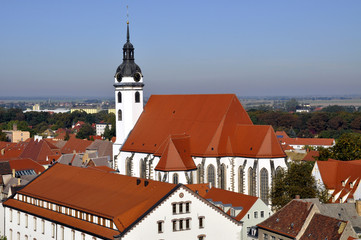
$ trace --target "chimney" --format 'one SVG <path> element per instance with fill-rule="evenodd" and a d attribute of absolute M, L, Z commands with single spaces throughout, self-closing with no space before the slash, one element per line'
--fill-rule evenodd
<path fill-rule="evenodd" d="M 13 131 L 17 131 L 17 124 L 15 122 L 13 125 Z"/>
<path fill-rule="evenodd" d="M 12 177 L 16 178 L 15 177 L 15 171 L 16 173 L 15 169 L 12 169 Z"/>
<path fill-rule="evenodd" d="M 21 184 L 21 180 L 22 179 L 18 178 L 18 186 L 22 185 Z"/>

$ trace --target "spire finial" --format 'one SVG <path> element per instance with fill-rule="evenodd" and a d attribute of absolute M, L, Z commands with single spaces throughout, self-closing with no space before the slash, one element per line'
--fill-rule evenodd
<path fill-rule="evenodd" d="M 127 42 L 130 42 L 130 37 L 129 34 L 130 36 L 129 31 L 129 19 L 128 8 L 128 4 L 127 6 Z"/>

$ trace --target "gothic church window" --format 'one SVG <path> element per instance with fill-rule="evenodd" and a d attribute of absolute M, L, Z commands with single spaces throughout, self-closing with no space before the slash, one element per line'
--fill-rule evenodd
<path fill-rule="evenodd" d="M 267 205 L 268 203 L 269 188 L 268 181 L 268 172 L 266 168 L 262 168 L 260 172 L 261 177 L 260 188 L 260 196 L 261 200 L 263 200 Z"/>
<path fill-rule="evenodd" d="M 118 92 L 118 103 L 121 103 L 122 101 L 122 96 L 121 92 Z"/>
<path fill-rule="evenodd" d="M 178 174 L 176 173 L 174 173 L 173 176 L 173 182 L 174 184 L 178 184 L 179 182 Z"/>
<path fill-rule="evenodd" d="M 248 170 L 248 195 L 255 196 L 256 196 L 256 178 L 255 180 L 256 176 L 255 171 L 251 166 Z"/>
<path fill-rule="evenodd" d="M 198 184 L 202 183 L 202 171 L 203 173 L 202 169 L 202 165 L 200 163 L 197 167 L 197 182 Z"/>
<path fill-rule="evenodd" d="M 140 93 L 137 91 L 135 94 L 135 102 L 138 103 L 140 102 Z"/>
<path fill-rule="evenodd" d="M 132 163 L 130 158 L 127 158 L 126 161 L 126 175 L 128 176 L 132 176 Z"/>
<path fill-rule="evenodd" d="M 216 186 L 215 185 L 215 169 L 213 165 L 211 164 L 210 164 L 207 169 L 207 182 L 212 184 L 212 187 Z"/>
<path fill-rule="evenodd" d="M 226 189 L 226 168 L 225 164 L 221 164 L 220 171 L 221 183 L 220 181 L 221 185 L 221 189 Z"/>
<path fill-rule="evenodd" d="M 240 166 L 238 172 L 238 183 L 239 191 L 237 192 L 241 193 L 244 193 L 244 173 L 243 166 Z"/>
<path fill-rule="evenodd" d="M 118 121 L 122 121 L 122 112 L 119 108 L 118 113 Z"/>
<path fill-rule="evenodd" d="M 146 165 L 144 160 L 142 159 L 140 159 L 140 178 L 146 178 Z"/>

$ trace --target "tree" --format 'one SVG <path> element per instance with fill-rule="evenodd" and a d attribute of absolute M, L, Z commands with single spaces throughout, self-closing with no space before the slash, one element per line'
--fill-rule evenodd
<path fill-rule="evenodd" d="M 277 172 L 271 191 L 271 195 L 272 205 L 276 211 L 284 206 L 298 195 L 302 198 L 309 198 L 322 197 L 321 201 L 327 201 L 324 196 L 325 190 L 317 186 L 316 182 L 314 178 L 311 174 L 313 167 L 313 163 L 309 162 L 292 162 L 289 166 L 288 170 L 284 171 Z"/>
<path fill-rule="evenodd" d="M 84 138 L 89 139 L 90 136 L 95 134 L 95 131 L 91 125 L 87 123 L 85 123 L 80 129 L 76 136 L 76 138 L 84 139 L 86 139 Z"/>
<path fill-rule="evenodd" d="M 294 98 L 293 98 L 289 100 L 285 103 L 285 105 L 286 111 L 289 112 L 291 111 L 294 112 L 296 111 L 298 105 L 299 105 L 298 101 Z"/>
<path fill-rule="evenodd" d="M 322 160 L 326 160 L 329 158 L 346 161 L 350 160 L 354 160 L 361 159 L 361 134 L 357 133 L 346 133 L 341 136 L 333 147 L 325 149 L 321 149 L 319 159 Z"/>

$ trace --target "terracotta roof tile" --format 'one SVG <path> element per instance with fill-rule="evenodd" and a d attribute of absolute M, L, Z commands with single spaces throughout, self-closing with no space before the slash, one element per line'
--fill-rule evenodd
<path fill-rule="evenodd" d="M 305 145 L 322 146 L 333 146 L 335 142 L 335 140 L 334 139 L 324 138 L 282 138 L 279 140 L 283 143 L 281 144 L 296 145 Z"/>
<path fill-rule="evenodd" d="M 138 185 L 137 178 L 116 174 L 110 173 L 89 168 L 82 168 L 59 164 L 55 164 L 46 171 L 31 182 L 18 192 L 25 195 L 47 200 L 51 202 L 76 209 L 103 217 L 112 218 L 118 229 L 122 232 L 165 196 L 176 189 L 180 186 L 156 181 L 148 180 L 147 186 L 142 179 Z M 3 204 L 7 205 L 7 201 Z"/>
<path fill-rule="evenodd" d="M 199 195 L 204 198 L 205 194 L 206 195 L 210 189 L 210 185 L 207 183 L 203 183 L 205 184 L 187 184 L 186 186 L 191 190 Z"/>
<path fill-rule="evenodd" d="M 159 162 L 155 168 L 155 170 L 162 171 L 180 171 L 193 170 L 197 169 L 197 168 L 190 154 L 191 153 L 190 148 L 190 140 L 189 136 L 172 136 L 167 139 L 167 142 L 163 145 L 165 145 L 164 149 L 161 154 L 161 157 Z M 156 156 L 159 153 L 155 153 Z"/>
<path fill-rule="evenodd" d="M 60 156 L 60 149 L 58 148 L 54 145 L 44 140 L 36 141 L 38 140 L 31 139 L 24 150 L 20 156 L 22 158 L 29 158 L 43 165 L 51 164 L 48 158 L 49 155 L 54 155 L 59 154 Z"/>
<path fill-rule="evenodd" d="M 35 161 L 31 159 L 26 158 L 24 159 L 19 159 L 9 160 L 9 162 L 11 169 L 15 169 L 16 171 L 29 170 L 33 170 L 38 174 L 44 171 L 45 169 L 44 167 Z"/>
<path fill-rule="evenodd" d="M 306 153 L 308 154 L 303 158 L 303 161 L 314 161 L 316 160 L 315 157 L 319 157 L 319 152 L 317 151 L 312 150 Z"/>
<path fill-rule="evenodd" d="M 71 137 L 64 146 L 61 150 L 61 153 L 64 154 L 73 153 L 74 151 L 77 153 L 84 153 L 86 152 L 86 148 L 94 142 L 92 141 L 79 139 L 75 137 Z"/>
<path fill-rule="evenodd" d="M 292 237 L 296 237 L 300 231 L 303 225 L 311 210 L 312 205 L 314 204 L 293 200 L 280 210 L 270 217 L 261 223 L 256 226 L 266 229 L 285 235 Z"/>
<path fill-rule="evenodd" d="M 308 240 L 306 239 L 313 240 L 339 240 L 344 230 L 347 223 L 348 222 L 340 220 L 330 217 L 326 216 L 316 213 L 313 217 L 311 221 L 308 225 L 304 233 L 300 239 L 301 240 Z"/>
<path fill-rule="evenodd" d="M 225 190 L 216 188 L 211 188 L 208 192 L 204 197 L 205 199 L 210 200 L 214 202 L 221 202 L 224 204 L 232 204 L 232 207 L 241 207 L 243 208 L 241 212 L 236 216 L 234 218 L 239 221 L 244 217 L 259 198 L 257 197 L 252 196 Z"/>
<path fill-rule="evenodd" d="M 249 117 L 236 96 L 232 94 L 216 94 L 212 95 L 152 95 L 144 109 L 142 114 L 123 146 L 121 151 L 155 153 L 158 149 L 170 135 L 185 135 L 190 136 L 190 144 L 191 156 L 248 156 L 257 157 L 257 153 L 265 157 L 285 157 L 275 135 L 269 126 L 254 126 Z M 243 144 L 251 144 L 256 145 L 257 151 L 248 149 L 244 152 Z M 248 133 L 247 138 L 238 139 L 241 135 Z M 250 141 L 264 137 L 256 143 Z M 262 133 L 258 133 L 256 129 L 263 130 Z M 249 127 L 241 127 L 246 124 Z M 266 147 L 267 143 L 272 145 Z"/>

